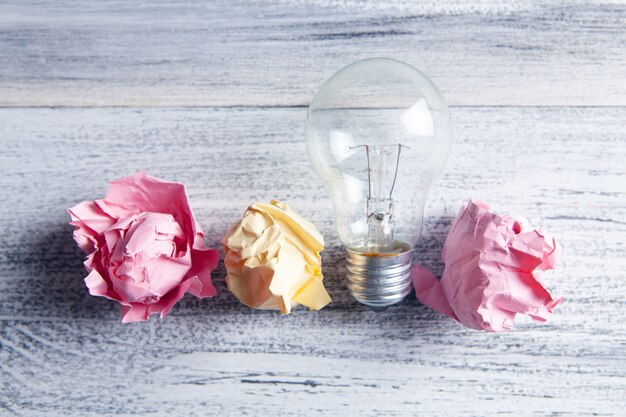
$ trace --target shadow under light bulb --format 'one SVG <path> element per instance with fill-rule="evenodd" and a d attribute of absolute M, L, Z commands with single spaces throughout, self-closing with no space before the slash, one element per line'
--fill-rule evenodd
<path fill-rule="evenodd" d="M 349 289 L 356 300 L 371 307 L 382 308 L 398 303 L 411 291 L 410 269 L 414 246 L 421 234 L 424 204 L 428 193 L 447 160 L 451 144 L 450 112 L 440 93 L 430 80 L 413 67 L 395 60 L 383 58 L 373 58 L 356 62 L 340 70 L 324 83 L 309 106 L 306 123 L 306 140 L 308 153 L 314 167 L 330 191 L 335 211 L 337 232 L 347 251 Z"/>

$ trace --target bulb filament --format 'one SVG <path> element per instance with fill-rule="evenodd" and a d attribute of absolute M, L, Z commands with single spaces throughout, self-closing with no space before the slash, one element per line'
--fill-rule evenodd
<path fill-rule="evenodd" d="M 357 145 L 349 149 L 364 147 L 366 151 L 368 180 L 368 195 L 366 205 L 366 212 L 368 229 L 364 242 L 364 249 L 368 252 L 389 252 L 394 249 L 393 226 L 393 213 L 394 201 L 392 197 L 397 179 L 401 150 L 407 146 L 400 144 L 393 145 Z M 393 178 L 389 193 L 387 193 L 387 157 L 397 150 Z"/>

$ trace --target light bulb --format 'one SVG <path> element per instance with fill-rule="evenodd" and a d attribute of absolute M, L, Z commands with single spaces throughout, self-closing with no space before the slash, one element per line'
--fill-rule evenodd
<path fill-rule="evenodd" d="M 306 123 L 306 140 L 308 153 L 315 169 L 329 189 L 334 207 L 337 233 L 347 252 L 348 287 L 357 301 L 375 308 L 383 308 L 401 301 L 411 290 L 410 269 L 414 247 L 421 234 L 424 205 L 428 193 L 447 160 L 451 144 L 450 112 L 440 93 L 430 80 L 413 67 L 399 61 L 383 58 L 373 58 L 356 62 L 340 70 L 324 83 L 309 106 Z"/>

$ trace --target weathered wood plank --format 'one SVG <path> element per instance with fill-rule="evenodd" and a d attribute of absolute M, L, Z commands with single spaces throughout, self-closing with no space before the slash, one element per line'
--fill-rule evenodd
<path fill-rule="evenodd" d="M 387 322 L 387 326 L 367 327 L 369 320 L 376 321 L 377 313 L 325 312 L 311 320 L 307 312 L 299 311 L 292 317 L 238 313 L 219 317 L 204 316 L 195 320 L 170 319 L 168 331 L 158 323 L 140 326 L 111 323 L 96 330 L 87 321 L 68 322 L 6 323 L 1 335 L 5 346 L 4 357 L 12 366 L 2 370 L 6 389 L 3 396 L 6 409 L 29 415 L 207 415 L 287 415 L 297 412 L 313 415 L 473 416 L 503 414 L 519 415 L 523 403 L 523 415 L 620 415 L 623 410 L 624 370 L 620 358 L 603 356 L 601 352 L 589 352 L 590 356 L 574 357 L 588 340 L 557 338 L 553 332 L 537 329 L 509 335 L 488 335 L 459 330 L 448 322 L 433 321 L 416 325 L 412 317 L 402 316 Z"/>
<path fill-rule="evenodd" d="M 0 3 L 0 106 L 212 106 L 233 105 L 290 106 L 307 104 L 321 83 L 335 71 L 352 61 L 373 56 L 389 56 L 411 63 L 430 75 L 452 105 L 626 105 L 626 5 L 619 2 L 546 2 L 540 1 L 505 3 L 494 1 L 460 3 L 449 1 L 339 2 L 328 0 L 305 2 L 275 1 L 252 2 L 238 1 L 95 2 L 85 0 L 68 2 L 19 1 Z"/>
<path fill-rule="evenodd" d="M 453 108 L 456 141 L 446 171 L 428 200 L 425 233 L 418 250 L 420 260 L 440 271 L 439 252 L 449 225 L 461 202 L 471 196 L 481 198 L 504 211 L 516 210 L 561 239 L 564 247 L 563 260 L 557 271 L 544 275 L 547 285 L 568 298 L 547 326 L 521 322 L 519 331 L 497 335 L 472 332 L 418 304 L 413 297 L 386 312 L 374 313 L 353 302 L 344 287 L 342 254 L 333 230 L 331 207 L 323 186 L 309 168 L 303 141 L 304 108 L 20 109 L 0 109 L 0 189 L 4 199 L 0 212 L 0 409 L 19 415 L 129 415 L 284 414 L 296 412 L 314 415 L 330 414 L 466 416 L 502 413 L 518 414 L 521 401 L 528 415 L 622 415 L 626 385 L 626 325 L 623 320 L 626 259 L 626 132 L 623 124 L 626 108 Z M 329 243 L 323 257 L 326 281 L 334 303 L 317 314 L 298 309 L 290 316 L 249 310 L 227 293 L 221 267 L 214 278 L 220 295 L 211 300 L 183 299 L 165 320 L 122 326 L 114 303 L 88 296 L 83 284 L 82 255 L 74 246 L 64 210 L 75 202 L 104 195 L 107 180 L 145 168 L 154 175 L 186 182 L 194 209 L 212 246 L 253 200 L 282 199 L 316 223 Z"/>

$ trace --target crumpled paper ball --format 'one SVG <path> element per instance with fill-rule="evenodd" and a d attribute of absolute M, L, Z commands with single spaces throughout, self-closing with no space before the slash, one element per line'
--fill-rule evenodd
<path fill-rule="evenodd" d="M 553 269 L 560 253 L 560 247 L 555 239 L 533 228 L 525 218 L 516 219 L 509 216 L 500 216 L 491 212 L 489 206 L 478 201 L 471 200 L 460 210 L 446 239 L 442 253 L 442 257 L 445 267 L 441 280 L 437 280 L 429 270 L 420 265 L 414 265 L 412 277 L 417 298 L 424 304 L 459 321 L 464 325 L 473 329 L 497 332 L 512 328 L 516 314 L 526 314 L 536 321 L 544 322 L 563 298 L 553 298 L 543 285 L 536 271 Z"/>
<path fill-rule="evenodd" d="M 74 238 L 80 248 L 88 254 L 84 264 L 89 272 L 85 282 L 91 295 L 101 296 L 117 301 L 121 304 L 122 322 L 145 321 L 152 314 L 159 313 L 162 319 L 182 296 L 188 292 L 200 298 L 213 296 L 216 292 L 211 280 L 211 272 L 216 266 L 219 259 L 219 250 L 204 248 L 203 233 L 191 210 L 184 185 L 180 183 L 164 181 L 140 172 L 131 176 L 110 182 L 106 198 L 99 200 L 82 202 L 68 210 L 75 228 Z"/>
<path fill-rule="evenodd" d="M 302 304 L 314 310 L 319 310 L 328 304 L 331 300 L 323 284 L 320 253 L 323 249 L 323 239 L 313 224 L 298 215 L 285 204 L 273 200 L 270 204 L 255 203 L 248 208 L 241 221 L 235 223 L 222 240 L 225 252 L 226 279 L 229 290 L 243 303 L 251 308 L 278 310 L 287 315 L 295 305 Z"/>

